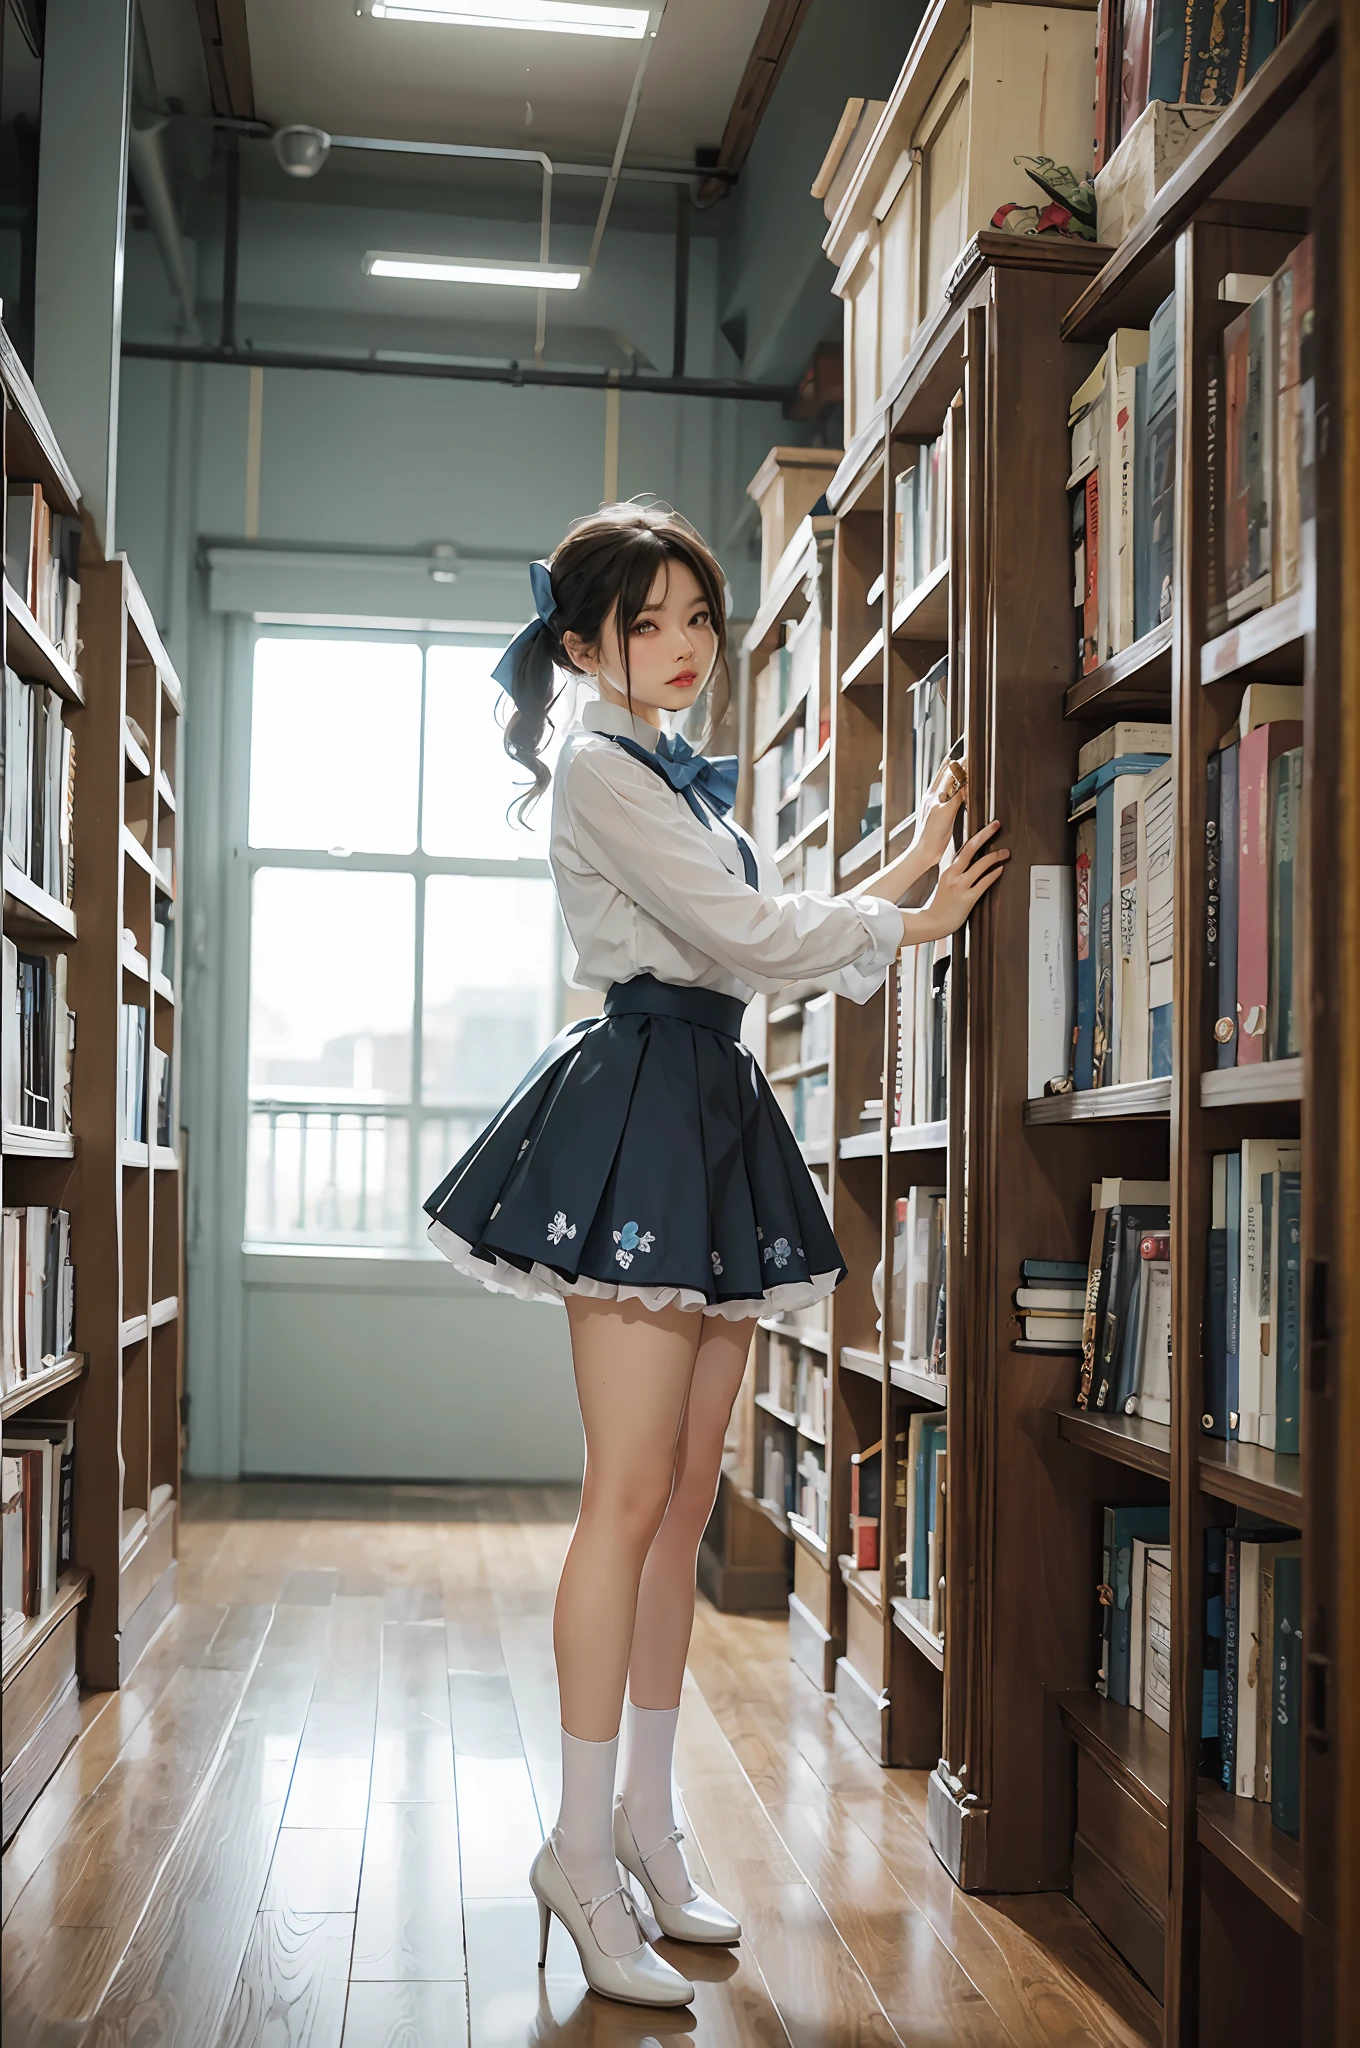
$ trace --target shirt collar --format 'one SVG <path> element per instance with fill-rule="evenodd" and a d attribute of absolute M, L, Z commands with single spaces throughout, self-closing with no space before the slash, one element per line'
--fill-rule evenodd
<path fill-rule="evenodd" d="M 659 729 L 628 711 L 626 706 L 609 703 L 597 698 L 585 703 L 580 720 L 587 731 L 632 739 L 650 752 L 654 753 L 663 735 Z"/>

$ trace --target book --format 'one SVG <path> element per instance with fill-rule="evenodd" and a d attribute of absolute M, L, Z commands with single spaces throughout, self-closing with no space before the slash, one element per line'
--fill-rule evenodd
<path fill-rule="evenodd" d="M 1142 1537 L 1147 1542 L 1165 1545 L 1170 1540 L 1169 1506 L 1165 1504 L 1141 1505 L 1121 1504 L 1105 1508 L 1106 1542 L 1112 1574 L 1106 1581 L 1113 1595 L 1108 1607 L 1108 1633 L 1107 1696 L 1113 1704 L 1128 1705 L 1130 1672 L 1132 1561 L 1134 1539 Z"/>
<path fill-rule="evenodd" d="M 1218 1779 L 1221 1769 L 1220 1738 L 1220 1688 L 1223 1647 L 1226 1531 L 1220 1526 L 1209 1526 L 1204 1533 L 1204 1563 L 1201 1649 L 1202 1669 L 1199 1774 Z"/>
<path fill-rule="evenodd" d="M 1162 1545 L 1148 1550 L 1145 1595 L 1145 1636 L 1143 1652 L 1143 1711 L 1160 1729 L 1170 1730 L 1172 1618 L 1170 1550 Z"/>
<path fill-rule="evenodd" d="M 1226 366 L 1222 354 L 1211 352 L 1206 362 L 1204 478 L 1205 490 L 1205 549 L 1206 627 L 1211 636 L 1221 633 L 1227 624 L 1225 544 L 1225 402 Z"/>
<path fill-rule="evenodd" d="M 1249 1137 L 1241 1145 L 1241 1204 L 1238 1373 L 1239 1379 L 1239 1436 L 1244 1442 L 1273 1444 L 1275 1433 L 1275 1360 L 1271 1350 L 1273 1258 L 1268 1254 L 1268 1232 L 1274 1223 L 1274 1190 L 1283 1171 L 1298 1172 L 1302 1154 L 1297 1143 Z M 1270 1194 L 1269 1218 L 1266 1205 L 1267 1186 Z M 1262 1428 L 1268 1413 L 1271 1422 Z"/>
<path fill-rule="evenodd" d="M 56 1597 L 61 1569 L 69 1560 L 69 1500 L 63 1509 L 64 1497 L 70 1486 L 69 1460 L 73 1450 L 74 1422 L 68 1419 L 56 1421 L 22 1416 L 4 1424 L 3 1454 L 34 1458 L 30 1471 L 37 1490 L 38 1556 L 36 1578 L 36 1604 L 25 1610 L 31 1615 L 44 1613 Z"/>
<path fill-rule="evenodd" d="M 1220 778 L 1220 883 L 1218 932 L 1217 1017 L 1214 1027 L 1216 1065 L 1221 1068 L 1237 1064 L 1237 1027 L 1238 883 L 1240 859 L 1239 784 L 1239 741 L 1230 741 L 1219 750 Z"/>
<path fill-rule="evenodd" d="M 1241 1797 L 1254 1798 L 1257 1760 L 1258 1694 L 1262 1678 L 1259 1633 L 1259 1543 L 1250 1540 L 1250 1531 L 1233 1531 L 1228 1541 L 1237 1551 L 1236 1595 L 1236 1635 L 1234 1724 L 1235 1748 L 1232 1789 Z M 1266 1668 L 1268 1673 L 1270 1659 L 1267 1651 Z"/>
<path fill-rule="evenodd" d="M 1130 1646 L 1129 1707 L 1140 1712 L 1143 1708 L 1143 1673 L 1146 1638 L 1146 1617 L 1145 1610 L 1148 1554 L 1160 1548 L 1164 1549 L 1169 1559 L 1169 1547 L 1149 1543 L 1147 1539 L 1138 1536 L 1133 1542 L 1130 1581 Z"/>
<path fill-rule="evenodd" d="M 1125 1403 L 1125 1411 L 1161 1425 L 1169 1425 L 1171 1418 L 1171 1315 L 1172 1301 L 1169 1233 L 1143 1234 L 1139 1247 L 1142 1266 L 1136 1351 L 1137 1366 L 1132 1391 Z"/>
<path fill-rule="evenodd" d="M 1210 751 L 1206 765 L 1205 833 L 1204 852 L 1204 968 L 1205 984 L 1212 1000 L 1217 1004 L 1219 959 L 1221 865 L 1220 826 L 1221 778 L 1221 752 L 1215 749 Z"/>
<path fill-rule="evenodd" d="M 1271 509 L 1275 405 L 1273 360 L 1274 296 L 1268 286 L 1224 331 L 1226 376 L 1225 565 L 1228 621 L 1232 623 L 1271 603 Z"/>
<path fill-rule="evenodd" d="M 1281 1557 L 1296 1560 L 1301 1564 L 1302 1546 L 1297 1539 L 1262 1542 L 1260 1547 L 1257 1638 L 1260 1646 L 1260 1680 L 1257 1687 L 1257 1726 L 1254 1798 L 1269 1805 L 1272 1798 L 1272 1758 L 1274 1711 L 1272 1678 L 1274 1645 L 1276 1640 L 1274 1586 L 1275 1576 Z"/>
<path fill-rule="evenodd" d="M 1095 857 L 1095 820 L 1093 816 L 1082 819 L 1077 828 L 1074 876 L 1076 940 L 1075 980 L 1076 1008 L 1072 1056 L 1074 1089 L 1087 1090 L 1093 1085 L 1096 1000 L 1097 946 L 1093 943 L 1092 904 L 1092 873 Z"/>
<path fill-rule="evenodd" d="M 1270 841 L 1270 775 L 1272 764 L 1283 754 L 1302 745 L 1302 727 L 1292 720 L 1278 720 L 1254 727 L 1238 744 L 1237 979 L 1237 1065 L 1260 1063 L 1264 1056 L 1269 1013 L 1271 852 Z"/>
<path fill-rule="evenodd" d="M 1311 378 L 1305 378 L 1304 325 L 1311 327 L 1313 304 L 1312 236 L 1305 236 L 1272 279 L 1277 343 L 1275 389 L 1275 516 L 1272 529 L 1272 589 L 1277 602 L 1304 586 L 1305 560 L 1311 573 L 1311 544 L 1305 552 L 1303 500 L 1304 451 L 1313 434 Z"/>
<path fill-rule="evenodd" d="M 1174 875 L 1176 832 L 1175 776 L 1172 763 L 1144 777 L 1138 800 L 1140 812 L 1138 829 L 1146 863 L 1147 1035 L 1147 1074 L 1152 1079 L 1171 1075 L 1174 965 Z"/>
<path fill-rule="evenodd" d="M 1207 1245 L 1205 1315 L 1203 1341 L 1202 1432 L 1224 1440 L 1229 1436 L 1228 1370 L 1227 1361 L 1227 1289 L 1228 1255 L 1226 1222 L 1227 1200 L 1227 1157 L 1219 1152 L 1212 1160 L 1210 1225 Z"/>
<path fill-rule="evenodd" d="M 1016 1307 L 1036 1312 L 1043 1311 L 1064 1315 L 1074 1314 L 1080 1316 L 1084 1308 L 1084 1287 L 1075 1286 L 1029 1285 L 1016 1290 L 1013 1299 Z"/>
<path fill-rule="evenodd" d="M 1072 1029 L 1076 1006 L 1075 967 L 1070 939 L 1074 920 L 1075 874 L 1068 866 L 1035 866 L 1030 871 L 1029 941 L 1028 1095 L 1042 1097 L 1047 1081 L 1067 1076 L 1070 1064 Z"/>
<path fill-rule="evenodd" d="M 1100 457 L 1104 513 L 1101 558 L 1102 661 L 1131 645 L 1136 637 L 1134 504 L 1137 453 L 1135 421 L 1137 370 L 1148 362 L 1148 331 L 1121 327 L 1109 339 Z"/>
<path fill-rule="evenodd" d="M 1271 1746 L 1271 1807 L 1274 1824 L 1294 1840 L 1299 1838 L 1300 1736 L 1302 1653 L 1302 1558 L 1282 1554 L 1274 1568 L 1274 1640 L 1272 1682 L 1274 1709 Z"/>
<path fill-rule="evenodd" d="M 1071 1286 L 1084 1292 L 1088 1267 L 1080 1261 L 1033 1259 L 1025 1258 L 1021 1263 L 1022 1277 L 1026 1284 Z"/>
<path fill-rule="evenodd" d="M 1276 757 L 1269 767 L 1268 807 L 1270 820 L 1269 876 L 1269 969 L 1265 1057 L 1270 1061 L 1300 1054 L 1302 1047 L 1300 1004 L 1296 999 L 1295 960 L 1295 932 L 1303 927 L 1295 908 L 1302 873 L 1297 849 L 1302 818 L 1303 749 L 1297 746 Z"/>
<path fill-rule="evenodd" d="M 1114 897 L 1115 843 L 1114 836 L 1115 816 L 1113 784 L 1111 780 L 1097 793 L 1095 843 L 1091 890 L 1091 944 L 1095 962 L 1095 1011 L 1092 1032 L 1091 1086 L 1096 1089 L 1110 1085 L 1118 1073 L 1113 1063 L 1114 1043 L 1115 904 Z"/>
<path fill-rule="evenodd" d="M 1243 740 L 1257 727 L 1280 720 L 1301 723 L 1303 718 L 1303 688 L 1298 685 L 1250 681 L 1243 690 L 1236 732 L 1236 739 Z"/>
<path fill-rule="evenodd" d="M 1231 1150 L 1224 1157 L 1225 1300 L 1225 1381 L 1227 1408 L 1227 1433 L 1230 1440 L 1238 1440 L 1240 1433 L 1240 1333 L 1241 1277 L 1240 1254 L 1241 1218 L 1241 1153 Z"/>
<path fill-rule="evenodd" d="M 1097 1316 L 1098 1328 L 1091 1398 L 1093 1408 L 1113 1412 L 1128 1392 L 1127 1339 L 1133 1331 L 1137 1306 L 1135 1292 L 1141 1278 L 1139 1248 L 1143 1233 L 1169 1230 L 1170 1205 L 1116 1202 L 1108 1208 Z"/>
<path fill-rule="evenodd" d="M 1171 618 L 1175 569 L 1174 538 L 1177 396 L 1176 382 L 1177 302 L 1174 292 L 1161 304 L 1150 323 L 1147 395 L 1146 460 L 1142 472 L 1142 487 L 1146 497 L 1146 562 L 1140 616 L 1140 634 Z"/>
<path fill-rule="evenodd" d="M 1120 778 L 1114 785 L 1118 907 L 1117 978 L 1115 992 L 1115 1077 L 1121 1084 L 1148 1078 L 1149 1045 L 1148 1030 L 1147 861 L 1143 776 Z"/>
<path fill-rule="evenodd" d="M 1233 1791 L 1236 1774 L 1236 1717 L 1238 1690 L 1240 1545 L 1237 1531 L 1227 1531 L 1225 1542 L 1222 1654 L 1219 1693 L 1219 1780 L 1225 1790 Z"/>
<path fill-rule="evenodd" d="M 1027 1341 L 1042 1341 L 1065 1346 L 1080 1346 L 1083 1333 L 1083 1319 L 1081 1315 L 1062 1316 L 1053 1314 L 1045 1315 L 1028 1314 L 1022 1317 L 1023 1335 Z"/>
<path fill-rule="evenodd" d="M 1249 9 L 1242 4 L 1225 6 L 1222 0 L 1157 0 L 1150 37 L 1148 100 L 1200 107 L 1229 105 L 1247 80 L 1249 55 Z"/>
<path fill-rule="evenodd" d="M 1151 755 L 1154 765 L 1170 757 L 1172 750 L 1172 728 L 1169 723 L 1158 721 L 1118 721 L 1082 745 L 1078 754 L 1078 781 L 1119 758 L 1132 755 Z"/>
<path fill-rule="evenodd" d="M 1274 1262 L 1276 1270 L 1277 1306 L 1273 1335 L 1276 1343 L 1274 1449 L 1296 1456 L 1300 1449 L 1301 1270 L 1301 1174 L 1283 1169 L 1277 1176 Z"/>
<path fill-rule="evenodd" d="M 1081 673 L 1088 673 L 1103 661 L 1104 623 L 1102 604 L 1102 514 L 1100 468 L 1109 352 L 1104 352 L 1074 395 L 1069 406 L 1070 460 L 1068 491 L 1080 495 L 1080 506 L 1073 505 L 1074 559 L 1074 598 L 1077 602 Z"/>

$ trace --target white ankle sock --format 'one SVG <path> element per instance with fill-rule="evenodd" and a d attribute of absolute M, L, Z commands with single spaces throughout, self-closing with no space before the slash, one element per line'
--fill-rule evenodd
<path fill-rule="evenodd" d="M 679 1709 L 655 1710 L 638 1707 L 629 1699 L 626 1708 L 627 1739 L 622 1802 L 639 1851 L 648 1857 L 648 1875 L 667 1903 L 683 1904 L 695 1895 L 680 1844 L 665 1841 L 676 1826 L 672 1784 L 673 1754 Z"/>
<path fill-rule="evenodd" d="M 562 1758 L 562 1795 L 554 1836 L 557 1858 L 577 1899 L 584 1903 L 610 1892 L 622 1882 L 613 1844 L 613 1809 L 619 1737 L 599 1743 L 576 1738 L 563 1728 L 561 1732 Z M 617 1957 L 638 1947 L 637 1928 L 619 1898 L 598 1910 L 593 1923 L 595 1937 L 606 1954 Z"/>

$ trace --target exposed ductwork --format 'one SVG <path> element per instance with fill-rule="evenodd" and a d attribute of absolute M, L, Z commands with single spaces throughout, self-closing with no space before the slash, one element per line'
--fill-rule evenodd
<path fill-rule="evenodd" d="M 133 63 L 133 102 L 129 133 L 129 166 L 155 239 L 169 285 L 179 307 L 181 324 L 187 338 L 197 343 L 201 333 L 196 316 L 192 264 L 180 227 L 172 189 L 164 137 L 168 117 L 162 112 L 145 30 L 139 9 L 135 16 Z"/>

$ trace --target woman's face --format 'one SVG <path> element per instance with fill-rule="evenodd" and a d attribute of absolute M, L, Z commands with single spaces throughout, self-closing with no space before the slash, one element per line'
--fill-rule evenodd
<path fill-rule="evenodd" d="M 683 711 L 693 703 L 711 675 L 717 655 L 717 630 L 701 585 L 689 565 L 672 559 L 658 570 L 645 606 L 627 636 L 627 671 L 617 628 L 617 609 L 608 618 L 598 648 L 589 650 L 573 635 L 566 636 L 567 651 L 580 667 L 597 675 L 602 699 L 627 704 L 630 682 L 632 703 L 636 710 Z"/>

